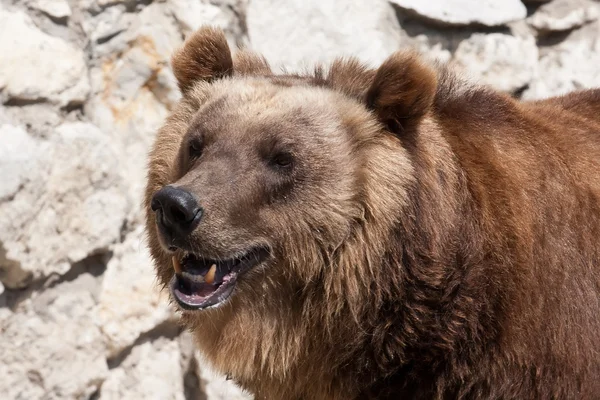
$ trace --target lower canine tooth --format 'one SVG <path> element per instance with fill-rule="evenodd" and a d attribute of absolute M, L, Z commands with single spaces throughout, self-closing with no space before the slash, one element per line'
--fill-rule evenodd
<path fill-rule="evenodd" d="M 181 264 L 178 259 L 174 256 L 172 258 L 172 263 L 176 274 L 181 274 L 182 270 Z"/>
<path fill-rule="evenodd" d="M 212 284 L 214 281 L 216 270 L 216 264 L 213 264 L 207 273 L 204 278 L 206 283 Z"/>

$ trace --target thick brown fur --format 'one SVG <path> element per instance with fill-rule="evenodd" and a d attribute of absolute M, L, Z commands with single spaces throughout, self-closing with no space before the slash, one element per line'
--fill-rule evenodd
<path fill-rule="evenodd" d="M 151 195 L 167 184 L 188 188 L 199 198 L 207 214 L 189 240 L 194 251 L 209 258 L 229 257 L 257 244 L 268 244 L 272 257 L 240 278 L 232 297 L 217 309 L 181 312 L 207 361 L 261 399 L 600 399 L 600 90 L 590 90 L 536 102 L 518 102 L 508 96 L 462 82 L 443 67 L 429 67 L 413 53 L 396 53 L 374 72 L 352 59 L 335 61 L 325 75 L 321 69 L 313 75 L 273 75 L 263 57 L 244 53 L 233 62 L 220 33 L 202 29 L 174 56 L 173 65 L 184 96 L 159 133 L 150 160 L 146 202 L 149 241 L 160 281 L 166 285 L 173 275 L 170 252 L 162 246 L 150 206 Z M 275 171 L 267 160 L 283 150 L 295 157 L 292 170 Z M 201 140 L 205 147 L 200 160 L 192 161 L 186 152 L 191 140 Z"/>

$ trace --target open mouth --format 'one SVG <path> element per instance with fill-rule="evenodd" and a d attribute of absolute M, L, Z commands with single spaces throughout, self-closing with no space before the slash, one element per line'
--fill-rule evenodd
<path fill-rule="evenodd" d="M 257 247 L 239 257 L 223 260 L 212 260 L 203 258 L 189 252 L 181 259 L 173 257 L 173 266 L 175 270 L 175 274 L 170 282 L 170 288 L 173 296 L 181 307 L 188 310 L 197 310 L 215 306 L 227 300 L 234 291 L 237 280 L 241 275 L 262 262 L 268 257 L 269 252 L 266 248 Z"/>

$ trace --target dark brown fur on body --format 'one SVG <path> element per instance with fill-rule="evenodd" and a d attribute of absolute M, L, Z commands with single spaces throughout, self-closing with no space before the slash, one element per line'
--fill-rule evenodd
<path fill-rule="evenodd" d="M 600 89 L 536 102 L 518 102 L 507 96 L 461 82 L 443 68 L 431 69 L 412 53 L 396 53 L 375 72 L 352 60 L 337 60 L 326 75 L 274 76 L 263 58 L 243 51 L 232 59 L 222 33 L 203 28 L 174 56 L 174 72 L 185 95 L 158 135 L 151 157 L 147 190 L 148 233 L 160 280 L 166 285 L 172 277 L 171 253 L 161 243 L 149 201 L 156 191 L 169 184 L 187 188 L 199 198 L 207 214 L 188 241 L 194 251 L 211 258 L 225 258 L 257 245 L 268 245 L 272 257 L 240 278 L 232 297 L 218 308 L 201 311 L 182 311 L 183 322 L 191 329 L 203 354 L 212 365 L 261 399 L 600 399 Z M 290 170 L 272 169 L 270 158 L 283 152 L 294 157 Z M 204 150 L 199 161 L 187 155 L 190 142 L 201 142 Z"/>

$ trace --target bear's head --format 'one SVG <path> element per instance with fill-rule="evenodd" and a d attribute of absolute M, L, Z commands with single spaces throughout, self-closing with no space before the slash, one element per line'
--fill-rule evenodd
<path fill-rule="evenodd" d="M 262 57 L 243 50 L 232 56 L 222 31 L 203 27 L 187 40 L 183 47 L 172 57 L 173 70 L 183 96 L 159 132 L 150 159 L 146 198 L 147 228 L 159 278 L 184 310 L 226 309 L 226 313 L 268 307 L 287 307 L 287 300 L 305 296 L 320 296 L 335 308 L 335 298 L 345 301 L 368 289 L 378 271 L 371 267 L 386 249 L 389 233 L 406 203 L 407 189 L 414 181 L 410 149 L 426 127 L 434 124 L 430 115 L 437 87 L 437 74 L 423 64 L 415 54 L 404 52 L 393 54 L 376 70 L 366 68 L 354 59 L 338 59 L 325 72 L 320 68 L 308 75 L 275 75 Z"/>

